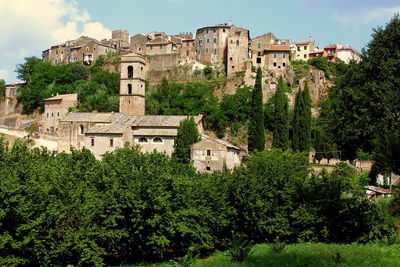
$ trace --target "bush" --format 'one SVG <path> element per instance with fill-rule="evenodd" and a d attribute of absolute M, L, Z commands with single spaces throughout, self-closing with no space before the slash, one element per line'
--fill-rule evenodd
<path fill-rule="evenodd" d="M 231 257 L 232 262 L 244 262 L 250 256 L 251 252 L 253 246 L 251 241 L 247 240 L 243 234 L 241 233 L 234 233 L 233 238 L 230 245 L 230 248 L 228 252 Z"/>

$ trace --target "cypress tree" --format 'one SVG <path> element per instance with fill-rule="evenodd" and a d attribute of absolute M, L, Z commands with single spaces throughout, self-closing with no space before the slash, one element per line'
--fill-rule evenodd
<path fill-rule="evenodd" d="M 254 89 L 252 90 L 251 109 L 249 121 L 248 138 L 248 149 L 250 153 L 258 151 L 263 151 L 265 147 L 265 139 L 264 116 L 263 104 L 262 83 L 262 73 L 261 68 L 258 68 L 257 73 Z"/>
<path fill-rule="evenodd" d="M 302 146 L 298 149 L 301 151 L 309 152 L 310 150 L 311 142 L 312 114 L 311 110 L 312 106 L 312 101 L 310 95 L 309 88 L 307 83 L 306 82 L 303 90 L 302 93 L 302 98 L 304 106 L 303 113 L 304 120 L 303 129 Z"/>
<path fill-rule="evenodd" d="M 200 136 L 193 117 L 191 117 L 181 121 L 178 130 L 177 135 L 174 140 L 175 146 L 174 144 L 175 149 L 171 157 L 179 162 L 186 163 L 190 163 L 190 146 L 200 140 Z"/>
<path fill-rule="evenodd" d="M 300 150 L 301 144 L 301 133 L 299 133 L 303 130 L 301 128 L 302 120 L 302 110 L 304 107 L 304 102 L 303 95 L 301 89 L 297 92 L 295 100 L 294 112 L 292 122 L 292 150 L 296 152 Z"/>
<path fill-rule="evenodd" d="M 294 115 L 292 121 L 292 147 L 293 151 L 298 152 L 307 152 L 310 150 L 311 134 L 311 124 L 312 120 L 311 109 L 311 100 L 307 83 L 305 83 L 304 90 L 299 90 L 296 96 L 294 111 Z"/>
<path fill-rule="evenodd" d="M 288 108 L 289 108 L 287 95 L 286 97 L 285 92 L 285 84 L 282 77 L 280 77 L 278 82 L 278 86 L 274 98 L 274 120 L 273 143 L 273 147 L 280 148 L 284 150 L 288 150 L 289 138 L 289 119 Z"/>

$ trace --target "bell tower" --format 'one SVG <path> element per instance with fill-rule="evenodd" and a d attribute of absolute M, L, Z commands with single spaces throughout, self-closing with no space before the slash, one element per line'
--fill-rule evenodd
<path fill-rule="evenodd" d="M 146 62 L 145 58 L 135 53 L 133 53 L 122 56 L 120 64 L 121 69 L 120 88 L 120 100 L 119 110 L 121 114 L 128 115 L 140 116 L 145 115 L 145 92 Z"/>

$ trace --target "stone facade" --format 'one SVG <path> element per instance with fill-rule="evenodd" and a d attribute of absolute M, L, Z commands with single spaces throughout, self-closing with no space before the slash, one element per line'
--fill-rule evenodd
<path fill-rule="evenodd" d="M 275 37 L 272 33 L 269 33 L 262 35 L 252 39 L 251 52 L 252 50 L 252 62 L 253 66 L 257 67 L 265 68 L 266 64 L 265 61 L 264 53 L 266 49 L 271 47 L 274 43 L 276 38 Z"/>
<path fill-rule="evenodd" d="M 232 28 L 227 39 L 227 74 L 228 78 L 232 76 L 237 72 L 245 72 L 249 66 L 250 58 L 250 54 L 249 39 L 250 41 L 249 31 L 241 28 Z"/>
<path fill-rule="evenodd" d="M 21 113 L 23 109 L 22 104 L 19 103 L 17 99 L 18 89 L 26 84 L 24 83 L 15 83 L 11 84 L 7 84 L 5 87 L 4 92 L 4 97 L 0 95 L 0 117 L 5 116 L 16 113 Z"/>
<path fill-rule="evenodd" d="M 69 108 L 74 107 L 78 103 L 77 94 L 65 94 L 63 95 L 59 95 L 46 99 L 45 100 L 44 113 L 43 113 L 41 122 L 39 124 L 39 131 L 49 133 L 56 133 L 58 130 L 58 126 L 60 118 L 67 114 Z"/>
<path fill-rule="evenodd" d="M 132 53 L 123 57 L 122 56 L 120 65 L 121 69 L 120 92 L 120 112 L 126 115 L 145 115 L 145 90 L 146 68 L 146 62 L 145 58 L 137 54 Z"/>
<path fill-rule="evenodd" d="M 92 38 L 83 36 L 75 40 L 71 40 L 59 45 L 52 46 L 50 49 L 43 51 L 42 56 L 42 60 L 50 63 L 54 65 L 63 64 L 67 64 L 73 62 L 80 62 L 85 65 L 89 66 L 93 64 L 97 58 L 101 55 L 105 55 L 109 52 L 117 52 L 120 47 L 115 44 L 115 48 L 111 43 L 104 42 L 106 43 L 102 43 Z"/>
<path fill-rule="evenodd" d="M 206 27 L 197 30 L 196 35 L 195 41 L 195 45 L 197 53 L 197 61 L 203 64 L 208 65 L 218 65 L 226 62 L 227 56 L 227 40 L 233 27 L 232 25 L 224 24 L 214 26 Z"/>
<path fill-rule="evenodd" d="M 146 53 L 146 44 L 149 39 L 145 35 L 139 34 L 132 36 L 130 40 L 130 48 L 133 53 L 144 54 Z"/>
<path fill-rule="evenodd" d="M 242 161 L 242 157 L 240 153 L 241 149 L 229 143 L 219 139 L 213 138 L 203 134 L 200 141 L 192 145 L 191 150 L 191 158 L 193 161 L 195 168 L 200 172 L 205 172 L 222 171 L 226 169 L 230 170 L 240 165 Z"/>
<path fill-rule="evenodd" d="M 290 65 L 290 46 L 282 45 L 272 45 L 271 47 L 266 49 L 264 53 L 265 53 L 264 58 L 265 65 L 264 66 L 265 69 L 278 71 L 282 70 L 286 70 Z"/>

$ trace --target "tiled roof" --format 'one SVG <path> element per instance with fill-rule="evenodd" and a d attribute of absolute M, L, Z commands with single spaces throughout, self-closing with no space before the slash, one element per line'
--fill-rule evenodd
<path fill-rule="evenodd" d="M 271 47 L 267 48 L 266 47 L 266 51 L 290 51 L 290 46 L 282 45 L 272 45 Z"/>
<path fill-rule="evenodd" d="M 233 145 L 226 141 L 219 139 L 208 136 L 204 134 L 201 134 L 201 139 L 204 140 L 210 140 L 218 143 L 230 148 L 235 148 L 233 149 L 241 150 L 241 149 Z"/>
<path fill-rule="evenodd" d="M 90 122 L 107 123 L 111 123 L 112 119 L 113 113 L 90 113 L 72 112 L 67 114 L 60 119 L 61 122 Z"/>
<path fill-rule="evenodd" d="M 314 41 L 305 41 L 301 42 L 297 42 L 294 44 L 299 45 L 303 45 L 307 44 L 314 43 Z"/>
<path fill-rule="evenodd" d="M 57 100 L 61 100 L 68 97 L 72 97 L 76 96 L 77 98 L 77 94 L 62 94 L 64 95 L 59 95 L 55 96 L 45 99 L 45 101 Z"/>
<path fill-rule="evenodd" d="M 112 119 L 112 123 L 108 125 L 97 125 L 91 128 L 87 133 L 123 133 L 131 127 L 146 127 L 150 128 L 165 127 L 173 127 L 178 128 L 182 120 L 188 118 L 188 116 L 158 116 L 154 115 L 142 116 L 127 116 L 122 114 L 116 113 Z M 196 125 L 201 121 L 203 115 L 199 115 L 194 117 Z"/>
<path fill-rule="evenodd" d="M 365 188 L 368 190 L 379 193 L 384 194 L 392 194 L 392 191 L 378 187 L 374 186 L 366 186 Z"/>

